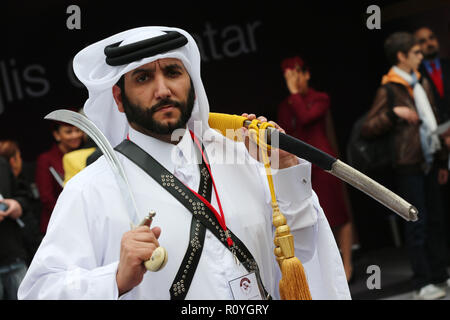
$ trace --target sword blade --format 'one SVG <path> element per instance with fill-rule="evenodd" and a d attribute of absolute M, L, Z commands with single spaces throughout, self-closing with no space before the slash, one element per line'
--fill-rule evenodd
<path fill-rule="evenodd" d="M 64 188 L 64 182 L 62 178 L 60 176 L 52 166 L 50 166 L 49 169 L 50 172 L 54 178 L 61 187 L 62 188 Z"/>
<path fill-rule="evenodd" d="M 64 122 L 75 126 L 86 133 L 97 145 L 102 152 L 114 174 L 127 208 L 130 220 L 135 226 L 138 222 L 138 216 L 139 216 L 135 200 L 126 175 L 122 165 L 110 143 L 101 131 L 97 127 L 94 123 L 85 116 L 76 112 L 68 110 L 56 110 L 44 116 L 44 119 L 53 120 Z"/>

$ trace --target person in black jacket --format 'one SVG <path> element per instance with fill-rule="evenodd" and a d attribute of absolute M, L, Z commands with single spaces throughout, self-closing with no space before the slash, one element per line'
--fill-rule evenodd
<path fill-rule="evenodd" d="M 0 195 L 1 193 L 0 208 L 0 300 L 4 299 L 13 300 L 17 299 L 17 291 L 20 284 L 27 271 L 27 264 L 28 254 L 22 230 L 24 226 L 22 219 L 25 212 L 28 212 L 30 208 L 29 197 L 19 185 L 14 172 L 21 171 L 21 160 L 20 153 L 18 150 L 13 157 L 8 158 L 4 156 L 0 156 Z M 6 145 L 4 141 L 0 141 L 0 151 L 6 149 Z"/>
<path fill-rule="evenodd" d="M 421 48 L 424 58 L 420 66 L 419 71 L 423 76 L 429 80 L 431 87 L 437 111 L 442 122 L 449 121 L 450 119 L 450 59 L 442 57 L 439 53 L 440 49 L 439 40 L 431 29 L 427 27 L 421 27 L 415 31 L 415 36 Z M 450 184 L 442 185 L 442 191 L 444 195 L 450 194 Z M 443 198 L 447 200 L 444 203 L 447 213 L 450 209 L 450 200 L 448 196 Z M 445 135 L 444 140 L 446 145 L 450 150 L 450 135 Z M 447 246 L 447 265 L 450 265 L 450 243 Z M 450 233 L 450 220 L 447 218 L 447 233 Z"/>
<path fill-rule="evenodd" d="M 412 34 L 404 32 L 395 32 L 385 40 L 385 53 L 392 66 L 388 73 L 382 79 L 382 85 L 389 85 L 393 91 L 394 101 L 393 107 L 388 105 L 386 87 L 379 87 L 372 106 L 362 126 L 361 133 L 365 138 L 376 138 L 388 133 L 392 135 L 394 160 L 392 177 L 394 188 L 399 196 L 414 204 L 419 213 L 418 220 L 404 224 L 406 249 L 413 273 L 414 299 L 434 300 L 446 296 L 445 287 L 450 286 L 450 276 L 446 268 L 446 237 L 444 225 L 445 218 L 440 191 L 440 186 L 448 182 L 448 150 L 442 142 L 440 136 L 433 134 L 440 122 L 433 100 L 430 82 L 416 71 L 423 57 L 420 47 Z"/>

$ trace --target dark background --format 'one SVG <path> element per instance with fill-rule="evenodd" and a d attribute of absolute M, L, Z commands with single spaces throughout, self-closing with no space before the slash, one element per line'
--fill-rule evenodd
<path fill-rule="evenodd" d="M 312 77 L 310 86 L 329 93 L 332 103 L 331 109 L 342 160 L 346 160 L 345 151 L 352 125 L 369 107 L 382 76 L 390 69 L 383 52 L 383 40 L 391 33 L 397 31 L 413 31 L 422 24 L 432 27 L 440 40 L 443 55 L 450 55 L 450 1 L 429 0 L 379 1 L 271 1 L 270 4 L 245 1 L 206 2 L 138 1 L 21 1 L 9 2 L 1 12 L 0 30 L 2 37 L 0 55 L 0 138 L 12 138 L 19 141 L 28 174 L 32 176 L 36 156 L 50 147 L 52 140 L 47 121 L 42 119 L 49 111 L 65 107 L 82 107 L 88 93 L 76 80 L 71 67 L 72 57 L 85 46 L 118 32 L 138 26 L 153 25 L 179 27 L 196 35 L 203 56 L 202 78 L 210 103 L 211 111 L 233 113 L 249 112 L 275 119 L 277 106 L 288 93 L 280 68 L 280 61 L 287 56 L 301 55 L 310 66 Z M 391 214 L 380 205 L 357 190 L 349 186 L 356 231 L 362 248 L 367 250 L 394 245 L 388 218 Z M 365 24 L 370 15 L 366 12 L 367 6 L 377 4 L 381 9 L 381 30 L 369 30 Z M 77 4 L 81 10 L 81 29 L 69 30 L 65 24 L 72 13 L 66 13 L 68 5 Z"/>

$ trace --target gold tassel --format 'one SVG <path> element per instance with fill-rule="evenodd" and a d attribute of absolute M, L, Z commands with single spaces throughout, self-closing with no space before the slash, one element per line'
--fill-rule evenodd
<path fill-rule="evenodd" d="M 272 200 L 273 220 L 273 224 L 276 228 L 274 242 L 275 246 L 274 253 L 282 274 L 282 277 L 279 283 L 279 289 L 281 300 L 312 300 L 304 268 L 300 260 L 295 255 L 294 242 L 294 238 L 287 223 L 286 219 L 279 209 L 275 194 L 273 182 L 270 167 L 270 162 L 267 151 L 270 147 L 263 141 L 265 136 L 264 131 L 269 126 L 273 126 L 268 123 L 262 123 L 258 129 L 256 120 L 255 119 L 249 127 L 250 136 L 260 147 L 265 168 Z"/>
<path fill-rule="evenodd" d="M 286 218 L 281 213 L 277 205 L 273 203 L 273 223 L 276 228 L 274 242 L 276 247 L 274 252 L 277 257 L 277 259 L 282 275 L 279 285 L 280 296 L 282 300 L 312 300 L 304 268 L 300 260 L 295 256 L 294 241 L 294 236 L 290 233 L 290 229 L 286 222 Z"/>
<path fill-rule="evenodd" d="M 284 259 L 281 270 L 284 277 L 280 280 L 279 287 L 280 295 L 282 300 L 312 300 L 304 270 L 303 266 L 298 258 L 293 257 L 285 260 Z"/>

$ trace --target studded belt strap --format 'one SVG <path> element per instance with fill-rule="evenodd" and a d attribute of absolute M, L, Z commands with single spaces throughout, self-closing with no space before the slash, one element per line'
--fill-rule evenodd
<path fill-rule="evenodd" d="M 193 278 L 200 259 L 205 239 L 206 232 L 206 228 L 193 214 L 191 222 L 190 235 L 190 240 L 184 257 L 170 289 L 171 300 L 184 300 L 190 287 Z M 201 179 L 198 191 L 203 197 L 211 202 L 212 180 L 203 161 L 200 165 Z M 175 183 L 179 186 L 172 175 L 167 175 L 161 179 L 166 186 L 170 183 L 170 187 L 176 188 Z M 185 195 L 182 191 L 181 196 L 187 200 Z"/>
<path fill-rule="evenodd" d="M 156 160 L 130 140 L 125 140 L 114 149 L 124 155 L 142 169 L 171 194 L 193 214 L 193 219 L 191 225 L 191 233 L 189 246 L 179 270 L 170 290 L 171 299 L 183 299 L 187 293 L 201 255 L 201 250 L 204 243 L 199 241 L 205 237 L 201 230 L 205 231 L 205 227 L 209 229 L 215 236 L 226 248 L 230 249 L 226 240 L 227 236 L 220 226 L 213 212 L 188 188 L 176 177 L 168 171 Z M 248 272 L 255 272 L 260 279 L 259 269 L 255 259 L 247 248 L 233 232 L 228 229 L 231 237 L 234 243 L 232 248 L 238 259 L 241 262 Z M 202 176 L 199 193 L 211 196 L 211 179 L 207 169 L 202 165 L 201 170 Z M 264 296 L 269 299 L 271 299 L 261 282 Z"/>

